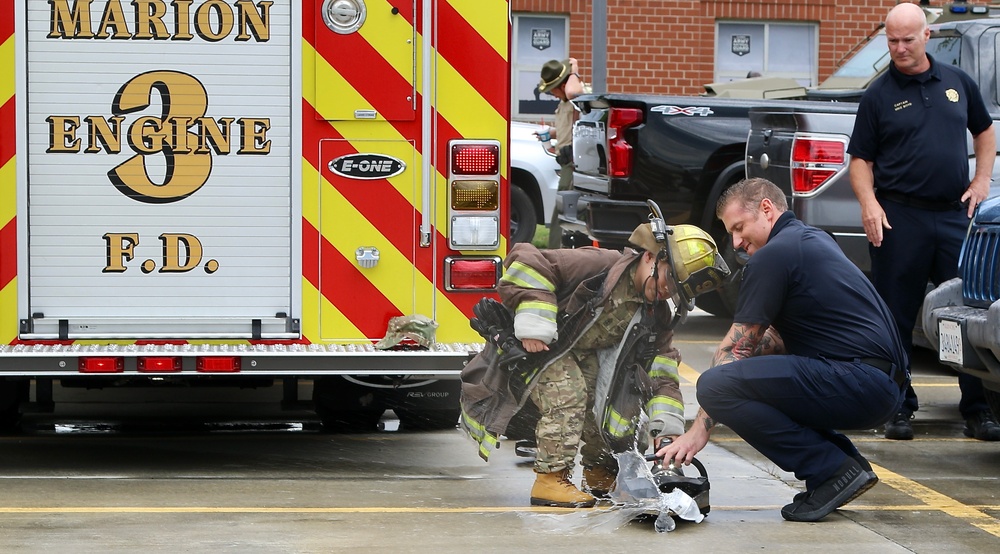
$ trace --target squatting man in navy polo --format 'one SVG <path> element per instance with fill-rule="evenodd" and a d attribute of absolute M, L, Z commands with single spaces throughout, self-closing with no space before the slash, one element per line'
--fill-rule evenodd
<path fill-rule="evenodd" d="M 713 366 L 702 374 L 697 383 L 698 414 L 688 431 L 656 453 L 687 465 L 706 444 L 716 423 L 724 424 L 782 469 L 805 481 L 806 489 L 780 510 L 786 521 L 817 521 L 869 489 L 879 481 L 869 464 L 848 438 L 834 429 L 871 429 L 886 422 L 899 408 L 908 379 L 906 356 L 891 315 L 866 276 L 846 258 L 834 240 L 824 231 L 802 224 L 787 208 L 787 200 L 779 187 L 764 179 L 746 179 L 729 188 L 718 201 L 716 213 L 732 235 L 735 248 L 744 250 L 751 256 L 744 269 L 734 321 L 714 356 Z"/>

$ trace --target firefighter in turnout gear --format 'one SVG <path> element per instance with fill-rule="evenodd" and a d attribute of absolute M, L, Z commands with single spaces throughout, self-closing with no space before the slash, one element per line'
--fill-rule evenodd
<path fill-rule="evenodd" d="M 480 455 L 486 460 L 512 417 L 529 399 L 542 413 L 536 427 L 537 453 L 534 469 L 537 475 L 529 500 L 533 506 L 590 507 L 611 489 L 618 469 L 612 452 L 637 447 L 644 451 L 651 437 L 657 446 L 663 437 L 676 437 L 684 432 L 684 409 L 677 370 L 681 355 L 672 345 L 673 329 L 693 306 L 694 296 L 715 289 L 729 272 L 709 234 L 688 224 L 669 228 L 656 216 L 638 227 L 629 239 L 641 251 L 591 248 L 540 250 L 530 244 L 515 244 L 507 258 L 498 290 L 503 306 L 488 298 L 480 302 L 471 325 L 489 340 L 484 350 L 462 370 L 462 425 L 480 445 Z M 576 487 L 571 480 L 578 448 L 583 464 L 583 490 Z"/>

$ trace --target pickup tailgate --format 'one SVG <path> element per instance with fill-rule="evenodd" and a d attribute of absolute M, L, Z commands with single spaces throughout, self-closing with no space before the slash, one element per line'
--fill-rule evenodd
<path fill-rule="evenodd" d="M 846 152 L 856 115 L 857 103 L 802 102 L 797 107 L 755 108 L 750 110 L 751 129 L 747 145 L 747 177 L 764 177 L 775 183 L 789 195 L 791 208 L 800 220 L 829 232 L 852 261 L 866 272 L 870 269 L 868 246 L 861 222 L 860 207 L 850 185 L 848 167 L 850 159 Z"/>

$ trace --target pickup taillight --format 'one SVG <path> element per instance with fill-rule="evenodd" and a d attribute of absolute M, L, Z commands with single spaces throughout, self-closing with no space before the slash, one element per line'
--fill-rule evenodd
<path fill-rule="evenodd" d="M 643 118 L 641 110 L 633 108 L 611 108 L 609 113 L 607 134 L 608 148 L 608 175 L 612 177 L 629 177 L 632 170 L 632 146 L 624 139 L 624 131 L 643 122 Z"/>
<path fill-rule="evenodd" d="M 846 153 L 847 141 L 846 137 L 834 136 L 821 136 L 806 134 L 796 134 L 792 145 L 791 174 L 792 190 L 794 195 L 809 195 L 817 192 L 821 186 L 846 167 L 847 157 Z"/>

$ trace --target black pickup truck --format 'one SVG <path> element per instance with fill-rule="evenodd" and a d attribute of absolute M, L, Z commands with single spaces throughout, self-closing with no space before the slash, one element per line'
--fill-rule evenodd
<path fill-rule="evenodd" d="M 802 90 L 801 97 L 775 100 L 763 89 L 757 99 L 714 96 L 652 96 L 609 94 L 582 96 L 574 100 L 582 112 L 574 128 L 574 192 L 560 194 L 556 204 L 571 242 L 574 234 L 608 247 L 623 247 L 630 232 L 649 215 L 644 199 L 651 198 L 659 204 L 670 224 L 692 223 L 712 233 L 731 267 L 741 265 L 723 226 L 714 215 L 715 203 L 722 191 L 747 175 L 767 177 L 785 190 L 793 210 L 802 221 L 833 232 L 852 259 L 865 270 L 869 266 L 859 208 L 848 183 L 846 148 L 857 104 L 864 87 L 889 65 L 884 34 L 875 34 L 830 80 L 852 83 L 861 88 Z M 964 29 L 979 28 L 991 19 L 934 24 L 928 51 L 938 59 L 970 69 L 961 61 L 975 58 L 978 45 L 963 38 Z M 800 116 L 806 113 L 834 116 L 851 126 L 828 127 L 832 132 L 823 140 L 809 143 Z M 699 299 L 700 308 L 715 314 L 732 313 L 738 286 L 732 284 Z M 997 82 L 983 82 L 983 90 L 996 100 Z M 735 270 L 729 282 L 736 283 L 741 275 Z M 969 74 L 987 78 L 977 69 Z M 802 155 L 813 156 L 803 161 L 793 157 Z M 995 68 L 987 74 L 995 79 Z M 751 120 L 757 126 L 751 134 Z"/>
<path fill-rule="evenodd" d="M 648 218 L 647 198 L 658 202 L 668 224 L 693 223 L 710 232 L 724 252 L 730 267 L 739 267 L 724 228 L 714 215 L 714 205 L 721 192 L 745 176 L 745 142 L 750 130 L 749 109 L 762 101 L 722 98 L 681 96 L 673 97 L 604 94 L 576 98 L 582 113 L 574 128 L 574 192 L 560 193 L 557 202 L 567 240 L 582 234 L 604 247 L 617 248 L 625 245 L 632 230 Z M 734 304 L 736 286 L 729 286 L 726 293 L 701 296 L 698 306 L 712 313 L 725 314 Z"/>

